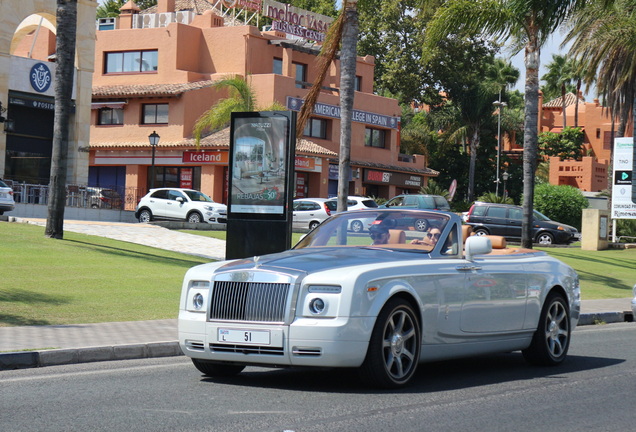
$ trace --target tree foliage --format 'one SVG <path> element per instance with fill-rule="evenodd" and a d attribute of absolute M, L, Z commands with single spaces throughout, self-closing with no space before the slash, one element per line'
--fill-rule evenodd
<path fill-rule="evenodd" d="M 129 0 L 105 0 L 102 4 L 97 7 L 96 18 L 118 17 L 120 13 L 120 8 Z M 135 3 L 142 11 L 153 6 L 157 4 L 157 0 L 136 0 Z"/>
<path fill-rule="evenodd" d="M 483 202 L 495 203 L 510 204 L 514 204 L 514 200 L 510 197 L 502 195 L 496 195 L 495 193 L 489 192 L 479 197 L 477 200 Z"/>
<path fill-rule="evenodd" d="M 583 149 L 584 133 L 581 128 L 573 127 L 567 127 L 560 132 L 552 132 L 548 131 L 539 133 L 539 155 L 547 157 L 554 156 L 559 157 L 561 161 L 571 159 L 580 160 L 583 154 Z"/>
<path fill-rule="evenodd" d="M 564 185 L 558 186 L 544 183 L 537 186 L 535 190 L 534 203 L 535 209 L 553 220 L 573 226 L 580 230 L 581 226 L 582 210 L 588 207 L 588 202 L 579 189 L 569 186 Z"/>

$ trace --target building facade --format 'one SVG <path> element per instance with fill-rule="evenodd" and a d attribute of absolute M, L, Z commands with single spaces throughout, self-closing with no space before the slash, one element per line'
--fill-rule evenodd
<path fill-rule="evenodd" d="M 0 71 L 0 102 L 4 112 L 0 113 L 6 120 L 3 125 L 4 133 L 0 133 L 0 177 L 20 182 L 42 184 L 49 184 L 53 136 L 55 59 L 56 0 L 18 0 L 0 2 Z M 94 19 L 97 1 L 78 0 L 77 17 L 76 50 L 73 97 L 75 109 L 71 117 L 69 144 L 69 164 L 68 183 L 85 183 L 88 178 L 88 155 L 95 30 Z"/>
<path fill-rule="evenodd" d="M 210 107 L 229 95 L 212 87 L 216 81 L 230 77 L 244 78 L 254 91 L 257 107 L 269 107 L 275 102 L 291 110 L 299 110 L 316 76 L 319 45 L 299 39 L 290 39 L 280 31 L 263 31 L 252 25 L 233 25 L 227 10 L 214 9 L 210 2 L 199 0 L 159 0 L 157 6 L 142 12 L 132 1 L 123 6 L 119 18 L 100 22 L 95 40 L 95 67 L 90 123 L 91 130 L 89 184 L 95 186 L 125 188 L 127 197 L 143 195 L 150 186 L 191 187 L 202 190 L 217 201 L 227 202 L 229 133 L 227 129 L 203 137 L 198 148 L 192 138 L 195 121 Z M 389 198 L 403 192 L 415 193 L 437 172 L 426 167 L 424 156 L 404 156 L 399 153 L 400 108 L 396 100 L 373 94 L 374 57 L 357 58 L 355 103 L 352 133 L 350 194 Z M 325 81 L 313 114 L 297 144 L 296 159 L 296 197 L 329 197 L 337 194 L 338 158 L 340 135 L 339 95 L 340 63 L 334 62 Z M 158 145 L 153 149 L 148 138 L 153 132 L 160 136 Z M 128 198 L 129 206 L 135 206 L 135 198 Z"/>

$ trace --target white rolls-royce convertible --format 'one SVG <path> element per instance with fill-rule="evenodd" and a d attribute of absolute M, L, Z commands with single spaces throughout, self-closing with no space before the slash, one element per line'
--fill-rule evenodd
<path fill-rule="evenodd" d="M 201 373 L 212 377 L 236 375 L 249 365 L 280 367 L 356 367 L 364 381 L 376 387 L 391 388 L 403 386 L 411 380 L 419 363 L 492 353 L 522 351 L 525 360 L 538 365 L 557 365 L 565 360 L 569 347 L 571 332 L 577 324 L 580 312 L 579 278 L 572 268 L 540 251 L 507 246 L 502 236 L 470 236 L 470 230 L 456 214 L 434 211 L 379 209 L 344 212 L 327 219 L 290 250 L 276 254 L 200 265 L 188 270 L 183 283 L 178 322 L 178 336 L 181 348 Z M 349 220 L 363 218 L 370 225 L 361 232 L 348 231 Z"/>

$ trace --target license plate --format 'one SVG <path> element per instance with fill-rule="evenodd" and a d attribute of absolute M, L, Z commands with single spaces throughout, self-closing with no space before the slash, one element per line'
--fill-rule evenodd
<path fill-rule="evenodd" d="M 243 344 L 247 344 L 270 345 L 270 331 L 237 329 L 218 329 L 218 342 Z"/>

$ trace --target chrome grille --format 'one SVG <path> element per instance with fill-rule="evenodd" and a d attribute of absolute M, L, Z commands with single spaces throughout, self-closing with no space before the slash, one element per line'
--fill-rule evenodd
<path fill-rule="evenodd" d="M 286 303 L 290 285 L 285 283 L 236 282 L 232 281 L 215 281 L 212 293 L 210 312 L 210 319 L 215 320 L 242 321 L 267 322 L 283 322 L 285 317 Z"/>

